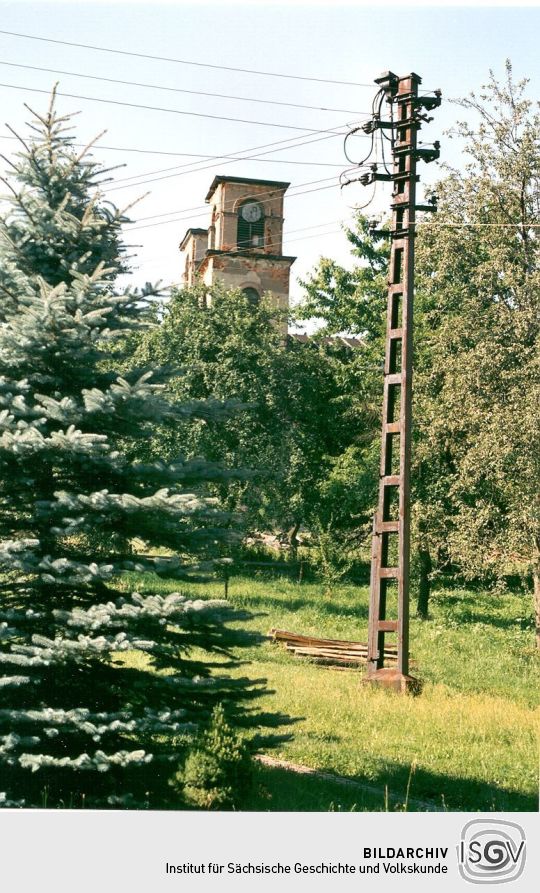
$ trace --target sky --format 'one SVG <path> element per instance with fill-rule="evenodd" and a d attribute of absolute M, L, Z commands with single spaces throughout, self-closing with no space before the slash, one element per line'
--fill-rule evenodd
<path fill-rule="evenodd" d="M 538 97 L 540 82 L 540 7 L 401 5 L 304 2 L 239 4 L 211 2 L 7 2 L 0 2 L 0 85 L 2 120 L 24 135 L 29 114 L 22 103 L 45 111 L 51 86 L 58 80 L 60 111 L 82 113 L 75 119 L 77 140 L 84 144 L 106 129 L 93 156 L 104 163 L 121 165 L 105 195 L 121 208 L 150 191 L 129 213 L 135 223 L 126 230 L 126 240 L 137 248 L 132 283 L 181 281 L 183 262 L 178 247 L 187 227 L 208 227 L 207 189 L 217 173 L 291 182 L 286 200 L 283 253 L 298 257 L 292 269 L 291 296 L 297 301 L 303 293 L 298 281 L 310 273 L 321 255 L 351 263 L 342 226 L 350 224 L 355 209 L 370 199 L 370 192 L 355 184 L 340 191 L 339 173 L 351 167 L 344 154 L 343 133 L 368 116 L 375 90 L 374 78 L 388 68 L 401 76 L 413 71 L 422 77 L 422 90 L 442 89 L 444 102 L 419 137 L 427 142 L 441 139 L 441 161 L 459 166 L 465 162 L 458 143 L 444 134 L 463 113 L 450 100 L 480 89 L 492 70 L 502 77 L 506 57 L 512 60 L 516 77 L 530 78 L 530 98 Z M 389 204 L 389 190 L 380 187 L 368 212 L 379 216 Z M 17 146 L 9 130 L 0 125 L 0 151 L 8 157 Z M 442 174 L 438 163 L 420 167 L 422 185 L 433 183 Z M 353 162 L 360 161 L 367 141 L 353 138 L 347 142 Z M 124 53 L 64 45 L 51 40 L 90 45 Z M 167 57 L 167 62 L 128 53 Z M 230 160 L 230 154 L 259 157 Z M 98 78 L 133 82 L 123 85 Z"/>

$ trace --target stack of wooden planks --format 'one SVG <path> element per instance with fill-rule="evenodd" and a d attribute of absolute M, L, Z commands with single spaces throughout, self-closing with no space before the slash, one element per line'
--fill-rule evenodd
<path fill-rule="evenodd" d="M 273 628 L 270 632 L 269 636 L 273 641 L 284 644 L 287 650 L 296 656 L 310 659 L 311 661 L 328 666 L 353 667 L 364 665 L 367 661 L 367 643 L 355 641 L 327 639 L 303 635 L 284 630 Z M 397 648 L 393 645 L 386 645 L 385 650 L 385 663 L 390 665 L 397 660 Z"/>

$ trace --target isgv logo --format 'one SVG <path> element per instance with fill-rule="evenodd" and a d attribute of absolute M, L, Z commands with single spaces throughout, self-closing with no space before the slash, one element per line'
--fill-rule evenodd
<path fill-rule="evenodd" d="M 526 856 L 526 844 L 525 833 L 519 824 L 495 819 L 485 820 L 478 819 L 468 822 L 463 828 L 458 848 L 458 861 L 460 874 L 467 882 L 481 884 L 499 884 L 513 881 L 523 873 Z"/>

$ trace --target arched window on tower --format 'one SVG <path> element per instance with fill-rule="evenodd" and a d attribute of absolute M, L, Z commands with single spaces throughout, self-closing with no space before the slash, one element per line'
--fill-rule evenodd
<path fill-rule="evenodd" d="M 242 290 L 244 294 L 247 298 L 250 304 L 254 305 L 254 306 L 258 305 L 260 301 L 260 297 L 259 293 L 255 288 L 251 287 L 247 287 Z"/>
<path fill-rule="evenodd" d="M 239 249 L 254 248 L 264 248 L 264 210 L 262 205 L 258 202 L 254 200 L 247 200 L 238 208 L 237 241 L 237 246 Z"/>

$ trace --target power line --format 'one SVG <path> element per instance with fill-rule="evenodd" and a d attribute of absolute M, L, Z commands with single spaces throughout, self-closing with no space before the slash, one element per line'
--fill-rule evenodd
<path fill-rule="evenodd" d="M 430 221 L 416 221 L 416 226 L 423 225 L 428 225 L 440 227 L 491 227 L 514 228 L 524 226 L 528 229 L 540 229 L 540 224 L 524 224 L 520 223 L 506 224 L 472 223 L 455 224 L 449 223 L 433 223 Z M 179 218 L 171 221 L 164 221 L 161 223 L 174 223 L 193 219 L 193 217 L 207 216 L 203 213 L 183 218 Z M 325 233 L 314 234 L 305 238 L 309 238 L 334 234 L 343 233 L 343 229 Z M 332 186 L 326 186 L 319 189 L 311 190 L 307 190 L 296 195 L 303 195 L 312 192 L 320 191 L 324 189 L 332 188 Z M 154 226 L 163 225 L 158 223 L 146 225 L 141 227 L 137 226 L 130 229 L 130 233 L 136 229 L 149 228 Z M 297 229 L 289 232 L 294 233 L 315 228 L 315 226 Z M 301 239 L 287 240 L 288 234 L 284 232 L 283 237 L 284 241 L 297 241 Z M 228 254 L 242 249 L 231 249 Z M 331 225 L 330 223 L 315 225 L 322 226 Z M 294 194 L 288 198 L 295 198 Z"/>
<path fill-rule="evenodd" d="M 296 230 L 292 230 L 283 234 L 283 241 L 289 244 L 295 242 L 319 237 L 322 238 L 329 236 L 343 233 L 343 229 L 329 231 L 322 233 L 315 233 L 307 236 L 303 236 L 292 239 L 287 238 L 289 234 L 306 231 L 318 227 L 329 226 L 333 223 L 343 223 L 343 221 L 332 221 L 310 227 L 301 228 Z M 474 223 L 454 224 L 450 223 L 444 224 L 445 223 L 437 224 L 434 223 L 431 225 L 456 227 L 463 226 L 473 226 L 512 227 L 521 226 L 521 223 L 511 224 L 496 224 Z M 170 256 L 164 255 L 159 258 L 153 258 L 147 259 L 141 258 L 141 262 L 148 265 Z M 540 228 L 540 224 L 528 224 L 528 228 Z M 417 221 L 415 225 L 426 224 L 430 224 L 430 221 Z M 233 253 L 233 251 L 226 253 Z"/>
<path fill-rule="evenodd" d="M 164 169 L 157 169 L 153 171 L 127 177 L 115 179 L 114 183 L 127 183 L 127 186 L 112 186 L 109 191 L 126 188 L 132 185 L 136 186 L 197 172 L 215 168 L 216 164 L 195 167 L 196 162 Z M 305 141 L 292 145 L 283 146 L 266 150 L 255 155 L 244 155 L 239 152 L 254 151 L 258 148 L 264 148 L 264 146 L 256 147 L 252 149 L 240 150 L 237 155 L 213 156 L 214 160 L 225 160 L 227 164 L 237 161 L 253 161 L 259 160 L 259 156 L 273 154 L 291 148 L 300 147 L 331 138 L 336 135 L 331 135 Z M 137 183 L 127 181 L 139 180 L 139 178 L 168 172 L 169 171 L 176 171 L 165 176 L 147 180 L 141 180 Z M 264 159 L 273 163 L 276 159 Z M 274 142 L 266 145 L 275 146 Z M 340 167 L 339 163 L 331 166 Z"/>
<path fill-rule="evenodd" d="M 190 221 L 196 218 L 204 217 L 208 217 L 208 208 L 196 214 L 190 214 L 185 217 L 181 217 L 170 220 L 147 224 L 130 226 L 129 233 L 142 229 L 146 229 L 186 221 Z M 304 195 L 338 187 L 339 183 L 335 182 L 325 186 L 319 186 L 314 189 L 304 190 L 300 192 L 287 196 L 288 200 Z M 261 197 L 265 194 L 261 194 L 257 197 Z M 183 209 L 187 212 L 191 209 Z M 312 181 L 315 182 L 325 182 L 324 181 Z M 183 213 L 183 211 L 178 211 L 178 213 Z M 301 185 L 310 185 L 306 183 Z M 142 218 L 146 220 L 151 218 Z M 197 208 L 192 209 L 197 211 Z M 204 206 L 198 206 L 202 208 Z"/>
<path fill-rule="evenodd" d="M 258 154 L 262 155 L 271 154 L 290 148 L 294 148 L 332 138 L 337 135 L 332 129 L 317 131 L 323 135 L 315 138 L 291 137 L 238 151 L 237 156 L 211 156 L 215 159 L 225 158 L 224 164 L 229 164 L 235 161 L 248 160 L 257 160 L 257 156 L 249 156 L 241 155 L 242 152 L 252 152 L 259 149 L 266 150 Z M 138 179 L 146 174 L 141 174 L 126 178 L 126 180 L 138 180 L 138 182 L 109 187 L 108 192 L 141 185 L 214 168 L 214 164 L 195 167 L 192 163 L 181 166 L 187 170 L 161 177 L 142 181 Z M 160 173 L 157 169 L 154 173 Z M 15 137 L 4 137 L 11 139 Z M 161 169 L 166 171 L 171 169 Z"/>
<path fill-rule="evenodd" d="M 275 105 L 315 111 L 332 112 L 355 115 L 368 113 L 355 110 L 329 107 L 315 106 L 297 103 L 251 97 L 245 97 L 219 93 L 193 90 L 181 88 L 111 78 L 74 72 L 35 66 L 5 61 L 0 61 L 0 65 L 81 78 L 129 86 L 141 87 L 169 92 L 179 93 L 245 102 L 251 102 L 269 105 Z"/>
<path fill-rule="evenodd" d="M 324 238 L 331 235 L 338 234 L 342 232 L 342 230 L 333 230 L 328 232 L 308 235 L 309 236 L 304 236 L 298 237 L 294 239 L 286 240 L 288 244 L 299 241 L 301 241 L 317 237 Z"/>
<path fill-rule="evenodd" d="M 215 163 L 201 167 L 195 167 L 191 166 L 187 169 L 179 172 L 147 180 L 143 180 L 135 183 L 130 182 L 123 185 L 109 187 L 107 191 L 110 192 L 128 188 L 140 186 L 173 178 L 210 169 L 215 169 Z M 316 142 L 318 142 L 333 138 L 337 134 L 331 134 L 302 142 L 295 145 L 282 147 L 275 149 L 270 149 L 259 154 L 272 154 L 275 152 L 281 151 L 285 148 L 294 148 Z M 252 156 L 239 155 L 239 156 L 224 162 L 223 166 L 233 163 L 236 161 L 253 160 Z M 284 140 L 277 143 L 265 144 L 271 146 L 290 141 Z M 252 150 L 242 150 L 246 152 Z M 127 179 L 137 179 L 135 177 Z"/>
<path fill-rule="evenodd" d="M 196 206 L 190 208 L 180 209 L 162 214 L 156 215 L 152 215 L 152 218 L 166 216 L 175 213 L 182 214 L 191 211 L 195 211 L 204 210 L 208 213 L 208 204 Z M 328 183 L 329 179 L 335 182 L 335 177 L 319 178 L 313 181 L 307 181 L 293 185 L 291 189 L 296 190 L 308 186 L 318 185 L 322 183 Z M 269 189 L 257 194 L 258 199 L 273 195 L 276 189 Z M 228 207 L 224 204 L 223 211 L 227 213 L 234 209 L 235 201 L 231 200 Z M 294 197 L 294 193 L 289 193 L 286 198 Z M 275 200 L 280 200 L 281 196 L 277 196 Z M 152 219 L 149 217 L 139 219 Z"/>
<path fill-rule="evenodd" d="M 253 126 L 262 126 L 299 131 L 306 133 L 319 133 L 321 129 L 303 127 L 281 123 L 269 122 L 203 113 L 168 108 L 109 99 L 79 95 L 57 91 L 55 95 L 79 100 L 110 104 L 117 106 L 162 112 L 171 114 L 246 124 Z M 18 85 L 0 83 L 0 87 L 50 95 L 50 91 L 38 88 L 23 87 Z"/>
<path fill-rule="evenodd" d="M 345 81 L 288 74 L 280 72 L 270 72 L 240 68 L 173 58 L 122 50 L 43 37 L 4 30 L 0 30 L 0 34 L 39 41 L 115 54 L 185 65 L 251 74 L 262 76 L 283 78 L 320 83 L 349 86 L 374 88 L 372 84 Z"/>
<path fill-rule="evenodd" d="M 231 155 L 211 155 L 198 153 L 178 152 L 170 152 L 159 150 L 151 150 L 129 147 L 114 147 L 97 144 L 92 147 L 92 151 L 99 150 L 108 150 L 129 153 L 153 154 L 178 157 L 187 157 L 199 159 L 201 161 L 226 159 L 237 160 L 235 156 Z M 341 164 L 334 162 L 323 162 L 303 161 L 288 159 L 264 159 L 253 156 L 245 159 L 265 163 L 273 163 L 308 166 L 321 166 L 341 168 Z M 16 136 L 0 135 L 0 139 L 16 141 L 21 142 Z M 87 144 L 75 142 L 70 144 L 76 148 L 85 148 Z M 160 170 L 165 171 L 177 169 L 177 166 Z M 147 176 L 150 172 L 138 175 L 141 176 Z M 34 141 L 26 139 L 27 144 Z M 125 179 L 136 179 L 136 174 L 135 176 Z M 290 148 L 295 148 L 294 144 Z"/>
<path fill-rule="evenodd" d="M 151 109 L 161 111 L 167 111 L 178 114 L 193 115 L 199 117 L 205 117 L 222 120 L 227 120 L 244 123 L 261 124 L 265 122 L 250 121 L 222 116 L 206 115 L 200 113 L 161 108 L 98 98 L 81 96 L 57 91 L 57 95 L 66 97 L 146 109 Z M 319 134 L 342 135 L 342 131 L 337 131 L 331 128 L 317 130 L 312 128 L 302 128 L 291 125 L 266 123 L 267 126 L 298 130 L 304 134 L 308 133 Z M 29 88 L 8 84 L 0 84 L 2 86 L 9 88 L 32 92 L 44 93 L 49 95 L 49 91 L 37 88 Z M 296 138 L 291 138 L 264 145 L 269 146 L 277 145 L 281 143 L 290 143 Z M 254 160 L 245 157 L 237 159 L 230 156 L 216 156 L 216 158 L 225 157 L 229 159 L 228 163 L 237 160 Z M 132 185 L 143 185 L 147 182 L 154 182 L 167 177 L 146 181 L 140 181 Z M 124 179 L 135 180 L 147 174 L 139 174 Z M 205 168 L 190 168 L 194 170 L 203 170 L 214 165 L 210 165 Z M 121 189 L 127 187 L 115 186 L 109 189 Z M 307 140 L 306 144 L 318 140 Z M 168 176 L 178 176 L 181 174 L 172 174 Z M 243 152 L 254 150 L 239 150 Z M 254 148 L 264 148 L 264 146 Z"/>
<path fill-rule="evenodd" d="M 289 235 L 310 230 L 338 224 L 342 224 L 345 222 L 342 220 L 335 220 L 333 221 L 327 221 L 322 223 L 287 231 L 283 233 L 283 240 L 287 239 Z"/>
<path fill-rule="evenodd" d="M 255 156 L 245 156 L 239 157 L 231 155 L 201 155 L 194 153 L 182 153 L 187 157 L 199 158 L 201 162 L 208 160 L 228 160 L 237 161 L 241 160 L 254 161 L 261 163 L 307 166 L 342 168 L 344 165 L 334 162 L 323 162 L 303 161 L 288 159 L 262 158 Z M 115 182 L 122 182 L 125 180 L 130 180 L 137 179 L 138 176 L 149 176 L 158 173 L 179 170 L 180 166 L 173 166 L 173 167 L 152 171 L 130 177 L 116 179 Z M 304 145 L 303 143 L 298 145 Z"/>
<path fill-rule="evenodd" d="M 332 235 L 341 233 L 343 230 L 333 230 L 326 232 L 313 234 L 306 236 L 302 236 L 291 239 L 287 238 L 286 234 L 283 235 L 283 241 L 288 244 L 296 242 L 318 237 L 323 238 Z M 246 249 L 232 249 L 222 253 L 228 255 L 235 255 L 240 253 Z M 264 259 L 264 253 L 259 256 Z M 299 232 L 303 230 L 297 230 L 294 232 Z M 321 224 L 325 226 L 330 224 Z"/>
<path fill-rule="evenodd" d="M 298 193 L 294 193 L 287 198 L 293 198 L 310 193 L 327 190 L 325 189 L 338 188 L 340 184 L 336 181 L 326 186 L 318 187 L 314 189 L 305 190 Z M 318 182 L 324 182 L 324 179 L 319 181 L 311 181 L 315 183 Z M 302 185 L 308 185 L 307 183 L 305 184 L 299 184 Z"/>
<path fill-rule="evenodd" d="M 327 232 L 311 234 L 312 235 L 297 237 L 293 239 L 288 239 L 286 234 L 283 234 L 283 241 L 288 244 L 309 239 L 318 237 L 323 238 L 327 236 L 341 233 L 343 230 L 332 230 Z M 223 253 L 228 255 L 241 253 L 244 249 L 232 249 Z M 293 232 L 300 232 L 303 230 L 296 230 Z M 265 258 L 263 253 L 260 257 Z M 321 224 L 322 226 L 331 224 Z"/>
<path fill-rule="evenodd" d="M 190 220 L 202 217 L 208 217 L 209 211 L 209 207 L 201 205 L 190 208 L 167 212 L 167 215 L 151 215 L 153 217 L 141 218 L 141 220 L 155 219 L 156 217 L 167 216 L 174 213 L 183 214 L 189 215 L 173 219 L 151 224 L 138 225 L 140 221 L 135 221 L 135 225 L 124 224 L 130 226 L 130 233 L 135 230 Z M 335 187 L 338 185 L 334 182 L 329 185 L 308 190 L 298 193 L 294 193 L 287 195 L 287 199 L 313 192 Z M 299 184 L 294 188 L 298 189 L 307 186 L 327 182 L 328 179 L 335 179 L 333 178 L 325 178 L 325 179 L 307 182 Z M 263 198 L 272 193 L 269 191 L 258 194 L 257 198 Z M 188 213 L 194 211 L 200 212 L 196 214 Z"/>
<path fill-rule="evenodd" d="M 429 225 L 435 227 L 485 227 L 508 228 L 523 227 L 528 229 L 535 228 L 540 228 L 540 223 L 537 224 L 521 221 L 513 223 L 503 223 L 469 222 L 454 223 L 448 222 L 437 222 L 429 220 L 416 221 L 415 225 Z"/>
<path fill-rule="evenodd" d="M 320 141 L 311 139 L 289 146 L 283 146 L 277 149 L 271 149 L 261 152 L 257 155 L 240 155 L 240 153 L 254 151 L 259 148 L 264 148 L 264 146 L 254 147 L 252 149 L 240 150 L 237 153 L 229 155 L 195 156 L 201 159 L 200 163 L 207 160 L 224 160 L 233 161 L 246 160 L 251 161 L 264 160 L 271 163 L 275 163 L 276 159 L 260 159 L 259 155 L 271 154 L 286 149 L 299 147 Z M 215 166 L 216 165 L 209 165 L 202 168 L 193 166 L 198 162 L 189 162 L 183 165 L 177 165 L 167 168 L 157 169 L 139 174 L 121 178 L 115 178 L 115 183 L 123 183 L 129 181 L 138 180 L 142 177 L 148 177 L 158 174 L 167 173 L 173 171 L 181 172 L 177 175 L 205 170 Z M 322 166 L 343 167 L 338 162 Z M 265 144 L 272 147 L 275 143 Z M 281 163 L 287 163 L 282 160 L 277 160 Z M 316 161 L 314 165 L 321 166 Z M 294 163 L 303 164 L 303 162 L 292 162 Z M 155 182 L 145 180 L 144 182 Z M 140 185 L 135 183 L 130 185 Z M 166 179 L 161 177 L 157 179 Z"/>
<path fill-rule="evenodd" d="M 171 221 L 162 221 L 163 224 L 193 219 L 194 215 L 196 217 L 208 216 L 209 210 L 208 205 L 200 205 L 188 208 L 180 209 L 176 209 L 170 212 L 166 212 L 141 218 L 133 222 L 138 225 L 125 224 L 130 226 L 130 231 L 141 228 L 146 228 L 138 226 L 141 221 L 150 220 L 173 214 L 187 214 L 190 212 L 200 212 L 195 215 L 191 214 L 187 217 L 176 218 Z M 325 183 L 335 178 L 331 177 L 317 180 L 300 183 L 292 187 L 294 189 L 300 189 L 306 186 L 317 185 L 321 183 Z M 268 190 L 257 194 L 258 199 L 265 198 L 273 194 L 274 190 Z M 287 199 L 294 198 L 296 194 L 306 194 L 304 193 L 293 193 L 287 195 Z M 230 207 L 234 208 L 234 202 L 231 202 Z M 323 187 L 328 188 L 338 184 L 332 183 L 330 187 Z M 161 225 L 162 224 L 152 224 L 148 226 Z M 305 190 L 310 192 L 315 190 Z M 277 200 L 281 199 L 280 195 Z"/>
<path fill-rule="evenodd" d="M 115 147 L 99 145 L 92 146 L 92 151 L 96 150 L 108 150 L 119 151 L 128 153 L 135 152 L 140 152 L 146 154 L 158 154 L 199 159 L 201 162 L 209 160 L 239 160 L 236 156 L 230 155 L 211 155 L 198 153 L 176 152 L 166 152 L 140 149 L 125 147 Z M 306 166 L 331 167 L 342 168 L 342 164 L 335 162 L 326 162 L 304 161 L 289 159 L 269 159 L 253 157 L 245 157 L 245 160 L 256 161 L 262 163 L 267 163 Z M 161 169 L 122 179 L 137 179 L 137 176 L 147 176 L 156 172 L 178 170 L 180 166 L 175 166 L 170 168 Z M 74 148 L 85 148 L 87 144 L 75 142 L 71 144 Z M 18 137 L 0 135 L 0 139 L 18 140 Z M 31 144 L 32 140 L 27 139 L 26 142 Z M 295 148 L 294 144 L 290 148 Z"/>
<path fill-rule="evenodd" d="M 540 229 L 540 224 L 524 224 L 520 223 L 506 224 L 467 223 L 465 224 L 439 223 L 432 223 L 429 221 L 417 221 L 416 226 L 423 224 L 444 227 L 477 226 L 512 228 L 524 226 L 528 229 Z M 288 242 L 294 242 L 316 237 L 318 236 L 323 237 L 344 232 L 340 230 L 335 230 L 325 233 L 319 233 L 288 240 Z M 284 233 L 284 241 L 286 240 L 286 236 Z M 296 230 L 293 232 L 297 232 L 301 230 Z"/>
<path fill-rule="evenodd" d="M 339 223 L 343 225 L 344 221 L 340 220 L 335 220 L 333 221 L 326 221 L 322 223 L 310 226 L 300 228 L 283 233 L 283 241 L 289 242 L 300 241 L 302 238 L 292 239 L 288 239 L 289 235 L 301 232 L 305 232 L 310 230 L 334 225 Z M 147 258 L 141 258 L 141 262 L 148 264 L 163 260 L 169 258 L 170 254 L 157 257 Z M 324 237 L 324 236 L 336 233 L 342 232 L 342 230 L 332 230 L 331 232 L 314 234 L 303 238 L 310 238 L 318 236 Z M 241 249 L 231 249 L 231 253 Z"/>
<path fill-rule="evenodd" d="M 126 224 L 130 226 L 130 232 L 134 230 L 134 229 L 147 228 L 147 226 L 162 225 L 170 223 L 183 221 L 201 217 L 207 217 L 209 214 L 209 208 L 204 206 L 197 206 L 190 209 L 181 209 L 163 214 L 159 214 L 141 218 L 133 223 L 137 225 Z M 197 214 L 191 214 L 187 217 L 174 218 L 174 220 L 162 221 L 157 224 L 150 224 L 142 226 L 138 225 L 141 221 L 151 220 L 172 214 L 183 213 L 187 214 L 191 211 L 197 211 Z"/>
<path fill-rule="evenodd" d="M 274 152 L 281 151 L 285 148 L 295 148 L 324 140 L 327 136 L 305 139 L 299 136 L 272 142 L 247 149 L 239 150 L 228 155 L 206 156 L 206 158 L 216 160 L 227 159 L 231 161 L 240 160 L 258 160 L 259 155 L 273 154 Z M 192 163 L 187 163 L 184 165 L 180 165 L 147 172 L 122 178 L 116 179 L 115 183 L 123 182 L 153 175 L 184 168 L 189 168 L 193 170 L 205 170 L 213 167 L 215 165 L 210 165 L 203 168 L 194 168 Z M 342 136 L 341 132 L 337 132 L 331 128 L 318 130 L 317 133 L 331 136 Z M 261 152 L 256 156 L 248 156 L 242 153 L 256 151 L 260 149 L 265 149 L 276 146 L 281 146 L 281 148 L 270 151 Z M 341 164 L 313 162 L 316 166 L 329 166 L 342 167 Z M 291 143 L 285 147 L 283 143 Z M 301 164 L 304 162 L 291 162 Z M 116 186 L 112 188 L 125 188 Z M 337 126 L 348 126 L 346 124 Z M 206 160 L 204 156 L 201 157 Z"/>

